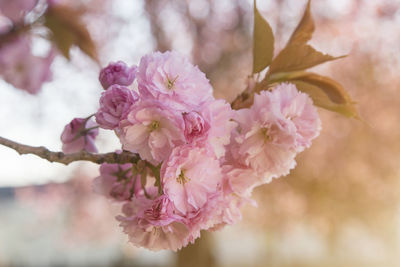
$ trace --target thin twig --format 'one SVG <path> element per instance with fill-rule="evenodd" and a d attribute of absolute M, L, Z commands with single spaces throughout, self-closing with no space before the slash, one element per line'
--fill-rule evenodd
<path fill-rule="evenodd" d="M 42 146 L 38 147 L 30 146 L 18 143 L 2 137 L 0 137 L 0 144 L 8 147 L 14 150 L 20 154 L 33 154 L 37 156 L 47 160 L 50 162 L 56 162 L 61 163 L 67 165 L 73 162 L 78 161 L 88 161 L 93 162 L 98 164 L 107 163 L 116 163 L 120 164 L 129 163 L 136 163 L 140 158 L 138 155 L 127 151 L 124 151 L 120 153 L 113 152 L 100 154 L 91 153 L 84 151 L 79 152 L 70 154 L 66 154 L 62 152 L 54 152 Z"/>

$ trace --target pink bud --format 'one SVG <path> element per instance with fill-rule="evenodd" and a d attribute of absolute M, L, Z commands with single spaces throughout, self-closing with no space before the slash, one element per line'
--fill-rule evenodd
<path fill-rule="evenodd" d="M 89 152 L 97 152 L 97 148 L 95 146 L 94 142 L 95 138 L 98 134 L 98 130 L 96 127 L 96 123 L 90 120 L 83 118 L 74 118 L 70 123 L 66 125 L 61 135 L 61 140 L 63 144 L 62 149 L 64 153 L 71 153 L 78 152 L 82 150 L 85 150 Z"/>
<path fill-rule="evenodd" d="M 186 138 L 189 142 L 192 142 L 194 138 L 195 138 L 202 135 L 205 131 L 205 123 L 203 117 L 198 113 L 194 111 L 190 111 L 192 112 L 184 113 L 182 114 L 184 120 L 185 126 L 184 134 Z"/>
<path fill-rule="evenodd" d="M 126 87 L 118 85 L 112 85 L 109 89 L 103 92 L 100 101 L 100 107 L 96 115 L 96 120 L 100 127 L 107 129 L 114 129 L 118 126 L 120 121 L 125 118 L 127 113 L 132 105 L 137 101 L 139 97 L 136 92 Z"/>
<path fill-rule="evenodd" d="M 104 89 L 108 89 L 111 85 L 117 84 L 120 85 L 128 86 L 132 84 L 136 76 L 136 71 L 137 67 L 133 66 L 129 68 L 124 62 L 120 61 L 116 62 L 112 62 L 106 67 L 102 69 L 99 76 L 99 80 L 102 85 Z"/>

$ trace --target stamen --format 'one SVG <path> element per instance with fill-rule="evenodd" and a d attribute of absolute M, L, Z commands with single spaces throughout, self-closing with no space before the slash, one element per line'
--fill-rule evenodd
<path fill-rule="evenodd" d="M 176 181 L 180 184 L 184 184 L 183 185 L 189 181 L 190 181 L 190 178 L 186 177 L 184 173 L 184 170 L 181 170 L 181 172 L 177 178 L 176 177 Z"/>
<path fill-rule="evenodd" d="M 263 128 L 261 128 L 261 133 L 263 136 L 266 142 L 270 141 L 272 138 L 269 134 L 268 135 L 269 129 L 265 127 Z"/>
<path fill-rule="evenodd" d="M 171 90 L 171 88 L 172 90 L 175 83 L 178 78 L 178 74 L 172 81 L 167 75 L 167 88 Z"/>
<path fill-rule="evenodd" d="M 152 131 L 157 130 L 160 126 L 160 122 L 158 121 L 152 121 L 150 125 L 149 124 L 150 131 Z"/>

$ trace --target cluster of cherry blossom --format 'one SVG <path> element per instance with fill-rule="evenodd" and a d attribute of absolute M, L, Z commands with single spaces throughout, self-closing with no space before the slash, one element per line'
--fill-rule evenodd
<path fill-rule="evenodd" d="M 198 238 L 201 230 L 214 230 L 236 222 L 241 218 L 240 208 L 243 204 L 252 203 L 251 194 L 254 188 L 286 174 L 294 167 L 296 154 L 304 150 L 319 133 L 321 125 L 316 109 L 308 95 L 299 92 L 293 84 L 284 83 L 278 85 L 270 91 L 263 91 L 255 95 L 253 105 L 249 108 L 234 111 L 225 100 L 216 100 L 212 94 L 213 90 L 205 75 L 186 58 L 174 52 L 156 52 L 143 57 L 138 66 L 129 67 L 123 62 L 112 63 L 100 72 L 100 81 L 105 90 L 100 99 L 100 106 L 95 116 L 98 126 L 105 129 L 114 130 L 121 142 L 123 150 L 139 154 L 141 161 L 130 164 L 101 164 L 100 175 L 94 182 L 95 191 L 122 205 L 122 214 L 116 218 L 133 244 L 153 250 L 168 249 L 177 250 Z M 83 149 L 95 153 L 94 139 L 99 131 L 90 118 L 75 119 L 65 127 L 62 137 L 64 151 L 70 153 Z"/>

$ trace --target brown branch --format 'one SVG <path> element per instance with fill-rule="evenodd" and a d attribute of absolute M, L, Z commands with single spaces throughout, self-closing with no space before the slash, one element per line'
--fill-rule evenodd
<path fill-rule="evenodd" d="M 120 164 L 129 163 L 135 163 L 141 158 L 136 154 L 126 151 L 119 153 L 114 152 L 101 154 L 95 154 L 84 151 L 79 152 L 71 154 L 66 154 L 62 152 L 55 152 L 51 151 L 43 146 L 37 147 L 30 146 L 18 143 L 2 137 L 0 137 L 0 144 L 9 147 L 17 152 L 21 155 L 26 154 L 33 154 L 37 156 L 47 160 L 50 162 L 56 162 L 61 163 L 67 165 L 73 162 L 78 161 L 88 161 L 99 164 L 106 163 L 116 163 Z"/>

